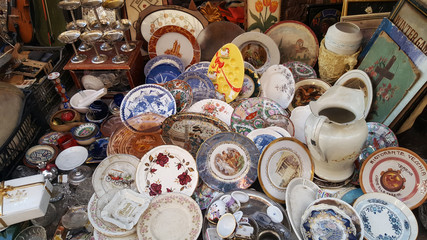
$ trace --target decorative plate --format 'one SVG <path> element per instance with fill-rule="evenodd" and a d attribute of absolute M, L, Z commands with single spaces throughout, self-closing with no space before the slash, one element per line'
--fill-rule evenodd
<path fill-rule="evenodd" d="M 312 66 L 306 64 L 306 63 L 298 61 L 292 61 L 282 64 L 286 67 L 290 69 L 293 75 L 294 79 L 296 83 L 302 80 L 307 79 L 315 79 L 317 78 L 317 74 L 313 68 Z"/>
<path fill-rule="evenodd" d="M 370 155 L 364 162 L 361 168 L 359 176 L 359 182 L 364 193 L 375 192 L 381 192 L 386 193 L 397 198 L 406 204 L 410 209 L 414 209 L 424 202 L 427 197 L 425 190 L 427 189 L 427 165 L 424 160 L 415 153 L 405 148 L 397 147 L 390 147 L 386 148 L 380 149 Z"/>
<path fill-rule="evenodd" d="M 47 164 L 55 160 L 59 152 L 58 148 L 54 145 L 35 145 L 27 150 L 25 156 L 25 162 L 27 166 L 37 168 L 38 164 L 43 162 Z"/>
<path fill-rule="evenodd" d="M 258 74 L 262 74 L 268 67 L 275 64 L 279 64 L 280 60 L 280 53 L 276 43 L 270 37 L 263 33 L 255 32 L 246 32 L 236 37 L 232 42 L 234 44 L 240 49 L 244 61 L 248 62 L 255 67 Z"/>
<path fill-rule="evenodd" d="M 108 117 L 101 125 L 100 131 L 104 137 L 110 137 L 115 131 L 121 127 L 125 126 L 124 125 L 122 122 L 120 117 L 118 116 L 110 116 L 112 117 Z"/>
<path fill-rule="evenodd" d="M 185 72 L 192 71 L 198 71 L 202 72 L 202 73 L 207 75 L 210 63 L 209 61 L 203 61 L 196 63 L 189 66 L 185 71 Z"/>
<path fill-rule="evenodd" d="M 157 85 L 151 84 L 145 84 L 136 87 L 129 91 L 125 96 L 121 104 L 120 111 L 120 117 L 123 123 L 132 130 L 132 126 L 128 123 L 128 119 L 141 114 L 149 112 L 154 113 L 167 117 L 176 113 L 176 107 L 175 100 L 172 95 L 168 90 L 163 87 Z"/>
<path fill-rule="evenodd" d="M 302 23 L 297 21 L 288 20 L 279 22 L 270 27 L 265 33 L 275 42 L 279 49 L 280 55 L 280 63 L 283 63 L 291 61 L 298 61 L 303 62 L 313 67 L 316 63 L 318 57 L 319 51 L 319 44 L 317 38 L 312 30 L 306 25 Z"/>
<path fill-rule="evenodd" d="M 100 197 L 104 195 L 107 192 L 113 189 L 131 189 L 137 192 L 137 188 L 135 183 L 136 175 L 137 168 L 139 163 L 139 159 L 134 156 L 126 154 L 115 154 L 107 157 L 98 165 L 93 173 L 92 178 L 92 183 L 95 193 Z"/>
<path fill-rule="evenodd" d="M 361 218 L 364 226 L 364 237 L 369 240 L 380 239 L 404 239 L 413 240 L 417 239 L 418 231 L 418 226 L 417 221 L 412 211 L 401 201 L 394 197 L 384 193 L 367 193 L 357 199 L 354 204 L 355 209 Z"/>
<path fill-rule="evenodd" d="M 264 72 L 260 79 L 261 87 L 261 96 L 268 98 L 275 101 L 280 104 L 283 108 L 287 108 L 291 102 L 294 96 L 295 90 L 295 82 L 292 74 L 290 70 L 286 67 L 282 65 L 272 65 Z"/>
<path fill-rule="evenodd" d="M 264 129 L 271 130 L 272 130 L 276 132 L 282 136 L 280 137 L 293 137 L 287 130 L 281 127 L 277 126 L 270 126 Z"/>
<path fill-rule="evenodd" d="M 209 79 L 214 83 L 215 88 L 219 93 L 223 94 L 227 103 L 235 99 L 238 95 L 243 85 L 244 75 L 244 65 L 242 55 L 236 44 L 228 43 L 221 47 L 216 53 L 212 59 L 209 67 L 208 74 Z"/>
<path fill-rule="evenodd" d="M 89 146 L 88 151 L 89 156 L 86 162 L 87 163 L 98 163 L 107 157 L 107 150 L 108 146 L 109 138 L 101 138 L 96 140 Z"/>
<path fill-rule="evenodd" d="M 110 237 L 105 235 L 101 233 L 95 229 L 93 233 L 94 240 L 138 240 L 138 236 L 137 236 L 136 232 L 130 235 L 122 237 Z"/>
<path fill-rule="evenodd" d="M 370 77 L 368 76 L 366 72 L 365 72 L 361 70 L 355 69 L 347 72 L 342 75 L 334 84 L 335 85 L 339 85 L 355 89 L 360 89 L 364 92 L 365 104 L 365 112 L 364 114 L 365 118 L 366 118 L 370 110 L 372 102 L 373 96 L 373 89 Z"/>
<path fill-rule="evenodd" d="M 199 101 L 192 105 L 187 111 L 188 112 L 193 112 L 200 113 L 215 117 L 226 123 L 229 127 L 231 123 L 231 116 L 234 110 L 230 105 L 223 101 L 216 99 L 206 99 Z"/>
<path fill-rule="evenodd" d="M 263 191 L 271 198 L 277 202 L 284 203 L 285 199 L 286 187 L 293 178 L 300 177 L 312 180 L 314 173 L 314 166 L 308 149 L 299 141 L 293 138 L 279 138 L 272 141 L 264 150 L 261 155 L 258 165 L 258 178 Z"/>
<path fill-rule="evenodd" d="M 284 129 L 293 137 L 295 134 L 295 129 L 294 125 L 292 121 L 288 116 L 288 115 L 279 114 L 275 114 L 268 117 L 264 122 L 264 127 L 276 126 Z"/>
<path fill-rule="evenodd" d="M 177 79 L 182 80 L 188 83 L 190 86 L 192 90 L 193 98 L 193 103 L 205 99 L 213 98 L 217 98 L 216 95 L 216 91 L 214 86 L 212 82 L 207 76 L 207 75 L 199 71 L 186 71 L 177 77 Z"/>
<path fill-rule="evenodd" d="M 188 108 L 192 105 L 193 99 L 193 95 L 191 87 L 188 83 L 182 80 L 176 79 L 171 81 L 167 82 L 163 85 L 173 96 L 175 100 L 177 108 L 177 112 L 185 111 Z"/>
<path fill-rule="evenodd" d="M 198 239 L 203 223 L 203 216 L 201 211 L 196 202 L 191 197 L 178 193 L 165 193 L 154 198 L 149 207 L 140 218 L 137 227 L 137 232 L 139 239 L 163 239 L 178 240 L 183 239 L 194 240 Z"/>
<path fill-rule="evenodd" d="M 293 99 L 291 103 L 288 107 L 289 110 L 292 110 L 297 107 L 302 106 L 308 105 L 310 101 L 314 101 L 318 99 L 326 90 L 330 88 L 330 84 L 326 82 L 319 79 L 306 79 L 300 81 L 295 84 L 295 93 Z"/>
<path fill-rule="evenodd" d="M 197 170 L 196 162 L 191 154 L 183 148 L 173 145 L 163 145 L 155 148 L 146 153 L 142 158 L 139 164 L 137 171 L 136 183 L 139 191 L 147 193 L 151 196 L 156 196 L 168 192 L 179 192 L 191 196 L 197 186 L 197 182 L 199 177 Z"/>
<path fill-rule="evenodd" d="M 235 99 L 240 99 L 254 97 L 258 97 L 260 93 L 260 87 L 259 76 L 256 72 L 255 68 L 247 62 L 244 62 L 245 70 L 244 74 L 244 78 L 242 88 L 238 95 Z"/>
<path fill-rule="evenodd" d="M 287 112 L 276 102 L 267 98 L 256 97 L 254 98 L 250 98 L 244 101 L 237 106 L 234 111 L 232 115 L 231 122 L 231 127 L 237 132 L 246 135 L 253 130 L 259 128 L 263 128 L 266 120 L 271 116 L 277 114 L 281 114 L 287 116 Z"/>
<path fill-rule="evenodd" d="M 145 82 L 147 84 L 160 84 L 176 79 L 177 76 L 181 74 L 181 70 L 173 65 L 164 63 L 156 66 L 153 68 L 151 70 L 146 77 Z"/>
<path fill-rule="evenodd" d="M 127 119 L 126 121 L 128 125 L 127 126 L 131 131 L 141 133 L 153 133 L 158 131 L 161 127 L 161 125 L 166 118 L 165 116 L 156 113 L 150 112 L 145 112 L 133 117 Z"/>
<path fill-rule="evenodd" d="M 166 54 L 171 55 L 175 55 L 181 59 L 185 67 L 200 61 L 200 48 L 195 37 L 188 31 L 184 28 L 174 25 L 168 25 L 160 28 L 155 31 L 149 40 L 148 49 L 149 58 L 153 58 L 157 56 Z"/>
<path fill-rule="evenodd" d="M 388 147 L 398 147 L 398 140 L 396 136 L 392 130 L 385 125 L 377 122 L 367 122 L 368 130 L 368 135 L 366 140 L 363 146 L 362 145 L 362 150 L 359 156 L 359 164 L 362 164 L 367 157 L 371 154 L 377 150 L 382 149 Z"/>
<path fill-rule="evenodd" d="M 94 123 L 88 122 L 90 123 L 85 123 L 73 128 L 71 131 L 72 131 L 73 135 L 77 140 L 82 139 L 88 139 L 92 137 L 98 133 L 98 125 L 97 125 Z"/>
<path fill-rule="evenodd" d="M 73 169 L 83 164 L 86 160 L 88 156 L 88 151 L 85 147 L 79 146 L 74 146 L 66 149 L 59 153 L 59 154 L 56 159 L 55 163 L 58 169 L 65 171 L 68 171 Z"/>
<path fill-rule="evenodd" d="M 253 141 L 259 150 L 261 154 L 265 147 L 269 144 L 274 140 L 283 136 L 277 132 L 271 129 L 264 128 L 260 128 L 252 131 L 246 136 Z"/>
<path fill-rule="evenodd" d="M 318 186 L 308 179 L 298 177 L 293 179 L 289 182 L 285 196 L 286 206 L 286 210 L 293 229 L 299 239 L 303 239 L 300 227 L 301 223 L 301 217 L 306 209 L 317 199 L 319 194 L 322 190 Z"/>
<path fill-rule="evenodd" d="M 160 131 L 151 133 L 136 133 L 132 131 L 125 127 L 122 127 L 115 132 L 111 137 L 108 146 L 107 151 L 107 155 L 110 156 L 114 154 L 129 154 L 140 158 L 147 152 L 156 146 L 163 145 L 164 143 L 160 135 Z"/>
<path fill-rule="evenodd" d="M 237 189 L 246 189 L 256 180 L 257 176 L 256 168 L 260 153 L 254 142 L 248 138 L 240 134 L 232 132 L 222 132 L 224 133 L 219 133 L 209 138 L 202 143 L 196 157 L 198 171 L 201 178 L 208 186 L 216 190 L 224 192 Z"/>
<path fill-rule="evenodd" d="M 169 64 L 174 66 L 179 69 L 180 72 L 184 72 L 184 66 L 182 60 L 176 56 L 172 55 L 164 54 L 166 55 L 159 55 L 151 59 L 145 64 L 144 69 L 144 75 L 147 76 L 148 76 L 150 71 L 157 66 L 161 64 Z"/>
<path fill-rule="evenodd" d="M 182 112 L 166 119 L 162 126 L 162 138 L 166 144 L 176 145 L 183 148 L 191 153 L 194 158 L 201 144 L 210 137 L 218 133 L 230 131 L 228 125 L 217 118 L 198 113 L 190 113 Z"/>
<path fill-rule="evenodd" d="M 88 217 L 90 222 L 94 228 L 101 233 L 107 236 L 112 237 L 120 237 L 127 236 L 132 234 L 136 231 L 136 227 L 130 230 L 123 229 L 111 223 L 102 220 L 101 215 L 102 210 L 108 203 L 113 197 L 116 191 L 111 191 L 99 197 L 94 193 L 90 199 L 88 205 Z"/>
<path fill-rule="evenodd" d="M 58 144 L 57 140 L 65 134 L 61 132 L 51 132 L 44 135 L 39 139 L 38 144 L 41 145 L 51 144 L 54 145 L 58 145 Z"/>

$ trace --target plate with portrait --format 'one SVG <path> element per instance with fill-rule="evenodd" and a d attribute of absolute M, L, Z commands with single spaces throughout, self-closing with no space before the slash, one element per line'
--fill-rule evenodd
<path fill-rule="evenodd" d="M 196 157 L 197 166 L 201 179 L 210 187 L 218 191 L 227 192 L 231 190 L 248 188 L 257 178 L 257 165 L 260 154 L 258 149 L 253 141 L 246 137 L 240 134 L 232 132 L 221 132 L 209 138 L 201 145 Z"/>
<path fill-rule="evenodd" d="M 262 74 L 269 66 L 280 63 L 280 53 L 279 49 L 274 41 L 270 37 L 263 33 L 257 32 L 246 32 L 233 39 L 232 43 L 236 45 L 240 50 L 244 61 L 248 62 L 255 67 L 258 74 Z"/>
<path fill-rule="evenodd" d="M 312 180 L 314 175 L 314 166 L 309 151 L 301 142 L 294 138 L 289 138 L 283 137 L 272 141 L 264 150 L 261 155 L 258 165 L 258 178 L 263 191 L 271 198 L 275 201 L 281 203 L 285 203 L 285 199 L 287 186 L 292 179 L 299 177 Z"/>
<path fill-rule="evenodd" d="M 427 189 L 427 165 L 423 159 L 415 153 L 406 148 L 398 147 L 388 147 L 386 148 L 380 149 L 371 154 L 364 162 L 361 168 L 359 176 L 359 182 L 364 193 L 377 192 L 386 193 L 397 198 L 406 204 L 411 209 L 415 209 L 425 201 L 427 197 L 424 190 Z"/>
<path fill-rule="evenodd" d="M 303 62 L 313 67 L 316 64 L 319 52 L 319 45 L 318 40 L 316 36 L 312 30 L 306 25 L 300 22 L 291 20 L 287 20 L 276 23 L 272 26 L 266 31 L 266 35 L 267 35 L 275 42 L 279 49 L 280 54 L 280 58 L 279 63 L 285 63 L 291 61 L 298 61 Z"/>
<path fill-rule="evenodd" d="M 217 118 L 199 113 L 182 112 L 166 118 L 162 126 L 162 138 L 166 144 L 176 145 L 183 148 L 191 153 L 195 157 L 200 145 L 208 138 L 218 133 L 230 131 L 230 129 L 227 124 Z"/>

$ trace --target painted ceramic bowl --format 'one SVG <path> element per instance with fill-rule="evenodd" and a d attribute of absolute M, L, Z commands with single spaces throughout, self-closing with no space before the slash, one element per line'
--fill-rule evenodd
<path fill-rule="evenodd" d="M 36 168 L 38 164 L 43 162 L 47 164 L 55 160 L 59 152 L 58 148 L 54 145 L 36 145 L 28 149 L 25 155 L 25 159 L 24 164 L 29 167 Z"/>
<path fill-rule="evenodd" d="M 99 127 L 94 123 L 86 123 L 72 129 L 71 133 L 76 140 L 78 144 L 83 145 L 89 145 L 94 142 L 99 131 Z"/>

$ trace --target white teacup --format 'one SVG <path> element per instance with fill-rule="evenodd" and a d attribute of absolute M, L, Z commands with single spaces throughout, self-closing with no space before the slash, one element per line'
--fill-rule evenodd
<path fill-rule="evenodd" d="M 360 47 L 363 37 L 359 27 L 356 24 L 348 22 L 339 22 L 329 27 L 325 36 L 325 46 L 328 50 L 337 54 L 344 55 L 350 55 L 356 52 Z"/>
<path fill-rule="evenodd" d="M 234 236 L 234 232 L 237 224 L 234 215 L 230 213 L 225 213 L 219 220 L 217 226 L 217 231 L 218 235 L 222 238 L 230 238 Z"/>
<path fill-rule="evenodd" d="M 234 213 L 240 209 L 241 205 L 239 201 L 231 195 L 224 195 L 220 197 L 220 200 L 224 201 L 226 204 L 226 205 L 230 212 Z"/>
<path fill-rule="evenodd" d="M 206 217 L 209 222 L 214 223 L 214 224 L 218 222 L 220 218 L 228 212 L 228 209 L 225 202 L 221 200 L 217 200 L 211 204 L 206 213 Z"/>

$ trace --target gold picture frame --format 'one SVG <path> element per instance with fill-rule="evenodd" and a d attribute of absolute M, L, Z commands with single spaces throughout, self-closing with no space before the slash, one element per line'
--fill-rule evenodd
<path fill-rule="evenodd" d="M 392 11 L 394 6 L 397 2 L 397 0 L 343 0 L 343 5 L 342 9 L 341 16 L 353 15 L 366 14 L 381 13 L 386 12 L 390 12 Z M 369 9 L 370 7 L 371 11 L 367 9 Z"/>

